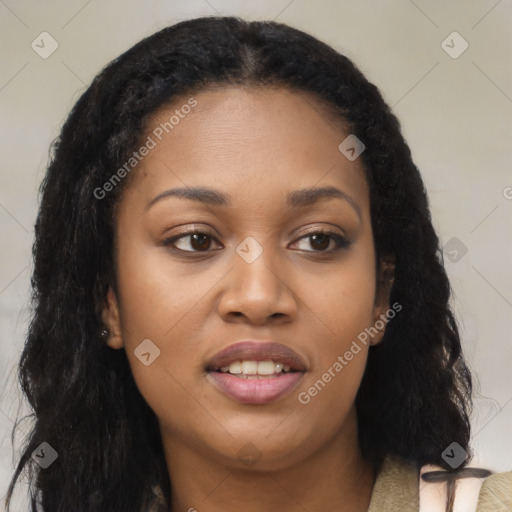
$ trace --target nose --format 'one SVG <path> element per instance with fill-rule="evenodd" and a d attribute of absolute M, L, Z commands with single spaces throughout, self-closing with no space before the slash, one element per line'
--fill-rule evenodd
<path fill-rule="evenodd" d="M 277 258 L 270 259 L 270 250 L 264 250 L 257 259 L 249 263 L 234 251 L 233 258 L 233 267 L 224 280 L 225 287 L 218 303 L 218 313 L 226 322 L 249 322 L 256 325 L 262 325 L 269 322 L 278 323 L 288 323 L 295 317 L 297 310 L 297 299 L 293 290 L 294 278 L 292 272 L 284 272 L 284 265 L 277 264 Z"/>

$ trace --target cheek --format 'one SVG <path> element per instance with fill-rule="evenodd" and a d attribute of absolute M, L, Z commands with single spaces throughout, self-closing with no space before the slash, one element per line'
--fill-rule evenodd
<path fill-rule="evenodd" d="M 317 343 L 323 354 L 332 356 L 333 351 L 344 352 L 358 335 L 372 324 L 374 320 L 374 312 L 376 285 L 375 262 L 371 236 L 365 236 L 359 240 L 357 246 L 347 252 L 339 262 L 314 274 L 309 274 L 307 280 L 302 282 L 300 293 L 304 299 L 305 303 L 304 315 L 317 324 L 318 332 Z M 323 363 L 328 362 L 322 357 Z"/>
<path fill-rule="evenodd" d="M 312 279 L 310 275 L 306 304 L 305 315 L 310 317 L 312 324 L 310 331 L 315 331 L 314 340 L 315 344 L 310 371 L 298 393 L 298 401 L 315 414 L 325 416 L 329 423 L 341 421 L 353 403 L 364 372 L 371 338 L 367 333 L 374 321 L 375 281 L 375 264 L 372 240 L 363 240 L 336 270 Z"/>
<path fill-rule="evenodd" d="M 170 258 L 162 248 L 126 242 L 120 246 L 119 272 L 118 276 L 125 344 L 132 344 L 140 338 L 149 338 L 162 339 L 171 335 L 182 323 L 190 324 L 189 316 L 200 302 L 205 293 L 215 285 L 216 278 L 204 272 L 201 279 L 194 279 L 194 264 L 178 264 L 170 265 Z"/>
<path fill-rule="evenodd" d="M 190 272 L 180 272 L 175 270 L 186 266 L 175 266 L 171 268 L 164 249 L 133 243 L 127 239 L 119 245 L 118 285 L 120 301 L 120 318 L 124 345 L 135 379 L 150 380 L 154 378 L 154 371 L 148 372 L 148 368 L 154 370 L 160 367 L 175 372 L 173 366 L 177 361 L 186 366 L 192 365 L 195 356 L 189 341 L 197 339 L 194 330 L 200 330 L 202 323 L 199 317 L 204 314 L 203 307 L 205 294 L 215 285 L 216 279 L 206 274 L 202 280 L 194 279 Z M 149 339 L 159 350 L 153 349 L 158 356 L 151 365 L 147 367 L 137 358 L 138 348 L 143 341 Z"/>
<path fill-rule="evenodd" d="M 218 283 L 219 277 L 205 271 L 197 280 L 191 271 L 186 271 L 186 265 L 170 265 L 164 250 L 146 247 L 126 242 L 120 245 L 118 282 L 120 301 L 121 325 L 124 345 L 134 379 L 140 392 L 158 417 L 167 425 L 174 425 L 174 429 L 183 429 L 183 436 L 193 425 L 193 417 L 199 417 L 206 421 L 204 411 L 193 397 L 198 396 L 198 389 L 191 386 L 191 379 L 199 374 L 202 369 L 201 349 L 196 346 L 196 340 L 200 340 L 208 310 L 208 292 Z M 150 364 L 146 365 L 139 349 L 143 340 L 150 340 L 156 349 L 150 343 L 148 351 Z M 181 420 L 176 421 L 176 413 Z"/>

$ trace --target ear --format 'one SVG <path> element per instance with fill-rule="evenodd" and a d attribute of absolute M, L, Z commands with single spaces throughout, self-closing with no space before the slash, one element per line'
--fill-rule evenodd
<path fill-rule="evenodd" d="M 112 288 L 109 288 L 107 294 L 105 304 L 102 313 L 102 318 L 103 322 L 108 329 L 108 333 L 106 338 L 106 342 L 108 346 L 114 349 L 119 349 L 124 347 L 121 331 L 119 308 L 118 300 Z"/>
<path fill-rule="evenodd" d="M 381 342 L 385 331 L 387 320 L 387 313 L 389 309 L 391 289 L 394 281 L 395 263 L 394 257 L 390 256 L 382 257 L 378 270 L 376 291 L 373 317 L 373 324 L 379 332 L 370 340 L 370 345 L 375 345 Z"/>

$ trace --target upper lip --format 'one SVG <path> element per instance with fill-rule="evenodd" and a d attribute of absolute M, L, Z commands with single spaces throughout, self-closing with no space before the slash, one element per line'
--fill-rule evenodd
<path fill-rule="evenodd" d="M 223 367 L 228 366 L 233 362 L 240 361 L 266 361 L 271 360 L 288 365 L 295 371 L 306 371 L 306 365 L 300 356 L 290 348 L 278 342 L 268 342 L 242 341 L 231 345 L 217 353 L 210 361 L 207 366 L 207 370 L 212 371 L 216 371 Z"/>

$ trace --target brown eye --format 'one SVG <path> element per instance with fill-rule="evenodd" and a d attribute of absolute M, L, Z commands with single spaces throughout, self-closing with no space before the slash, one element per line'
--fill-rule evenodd
<path fill-rule="evenodd" d="M 311 242 L 311 246 L 316 250 L 318 250 L 322 251 L 328 248 L 330 244 L 332 238 L 328 235 L 321 233 L 322 234 L 318 234 L 310 235 Z"/>
<path fill-rule="evenodd" d="M 168 246 L 172 246 L 181 251 L 186 252 L 207 252 L 211 247 L 213 238 L 210 234 L 196 231 L 196 232 L 182 234 L 171 238 L 163 242 L 163 245 Z M 182 246 L 178 248 L 178 242 Z"/>
<path fill-rule="evenodd" d="M 304 249 L 308 252 L 330 252 L 335 251 L 341 248 L 348 247 L 351 243 L 337 233 L 329 231 L 317 231 L 308 234 L 300 238 L 299 241 L 309 239 L 309 245 L 314 249 L 312 250 Z M 334 241 L 334 247 L 328 250 L 330 243 Z"/>
<path fill-rule="evenodd" d="M 201 233 L 192 234 L 190 239 L 191 241 L 190 245 L 195 250 L 201 251 L 208 250 L 211 244 L 211 239 L 208 235 Z"/>

